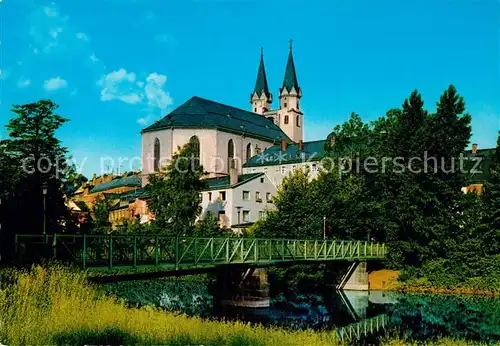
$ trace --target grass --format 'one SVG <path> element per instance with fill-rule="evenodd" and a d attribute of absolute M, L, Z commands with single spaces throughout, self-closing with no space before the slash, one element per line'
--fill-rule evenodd
<path fill-rule="evenodd" d="M 291 332 L 276 328 L 268 328 L 241 323 L 208 321 L 165 312 L 151 307 L 137 308 L 127 308 L 125 303 L 104 295 L 87 283 L 86 273 L 74 271 L 61 266 L 51 266 L 47 267 L 35 266 L 29 271 L 16 273 L 15 282 L 0 289 L 0 342 L 10 345 L 36 345 L 123 344 L 213 345 L 332 345 L 339 344 L 335 334 L 324 332 L 303 331 Z"/>
<path fill-rule="evenodd" d="M 248 325 L 243 323 L 210 321 L 168 313 L 152 307 L 130 308 L 124 302 L 105 295 L 100 290 L 88 283 L 87 273 L 56 265 L 50 266 L 34 266 L 30 271 L 21 271 L 7 270 L 0 273 L 0 344 L 15 345 L 117 345 L 214 345 L 337 345 L 342 344 L 333 332 L 295 331 L 286 331 L 282 329 Z M 427 345 L 470 345 L 468 342 L 450 339 L 441 339 Z M 382 345 L 413 345 L 405 339 L 395 338 L 382 339 Z"/>

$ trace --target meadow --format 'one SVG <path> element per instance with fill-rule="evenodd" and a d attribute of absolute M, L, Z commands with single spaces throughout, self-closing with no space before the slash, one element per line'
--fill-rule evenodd
<path fill-rule="evenodd" d="M 82 345 L 87 344 L 138 345 L 314 345 L 342 345 L 334 332 L 290 331 L 235 322 L 211 321 L 163 311 L 152 307 L 130 308 L 125 302 L 106 295 L 96 287 L 87 282 L 87 273 L 58 265 L 44 266 L 39 265 L 25 271 L 6 269 L 0 271 L 0 343 L 8 345 Z M 446 339 L 441 339 L 428 345 L 469 345 L 465 341 Z M 381 342 L 385 345 L 404 345 L 412 343 L 403 339 L 385 337 Z"/>

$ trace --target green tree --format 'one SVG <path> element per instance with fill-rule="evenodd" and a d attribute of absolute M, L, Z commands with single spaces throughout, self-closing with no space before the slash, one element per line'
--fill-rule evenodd
<path fill-rule="evenodd" d="M 218 222 L 217 217 L 214 212 L 207 211 L 203 217 L 203 218 L 196 226 L 195 230 L 194 235 L 200 237 L 219 237 L 223 236 L 224 232 L 219 226 Z"/>
<path fill-rule="evenodd" d="M 101 234 L 102 233 L 109 233 L 111 230 L 111 223 L 109 219 L 110 213 L 110 208 L 109 201 L 104 197 L 102 196 L 96 200 L 92 208 L 93 219 L 92 224 L 93 222 L 93 232 Z"/>
<path fill-rule="evenodd" d="M 178 147 L 178 152 L 172 157 L 172 161 L 163 169 L 159 172 L 150 176 L 148 186 L 150 197 L 148 201 L 148 205 L 151 211 L 155 216 L 152 226 L 157 233 L 178 236 L 190 235 L 194 232 L 193 228 L 196 218 L 201 214 L 201 192 L 205 185 L 200 179 L 203 173 L 203 167 L 201 166 L 194 147 L 188 143 L 182 149 Z"/>
<path fill-rule="evenodd" d="M 322 218 L 315 208 L 321 202 L 313 198 L 314 191 L 311 186 L 312 184 L 308 170 L 297 170 L 284 179 L 281 186 L 273 200 L 276 209 L 268 213 L 265 219 L 261 220 L 253 229 L 254 237 L 268 237 L 317 238 L 322 236 Z"/>
<path fill-rule="evenodd" d="M 486 254 L 500 254 L 500 130 L 495 153 L 492 159 L 492 163 L 490 167 L 490 176 L 488 181 L 485 185 L 482 197 L 481 214 L 482 216 L 481 223 L 478 229 L 478 235 L 482 240 L 482 251 Z"/>
<path fill-rule="evenodd" d="M 64 200 L 63 182 L 67 169 L 66 156 L 67 150 L 56 136 L 56 131 L 68 120 L 54 113 L 59 106 L 49 100 L 42 100 L 37 102 L 23 105 L 13 105 L 12 112 L 16 115 L 6 124 L 8 138 L 1 143 L 0 156 L 1 163 L 0 185 L 6 196 L 4 200 L 5 204 L 2 210 L 7 211 L 11 216 L 1 220 L 7 220 L 3 226 L 1 233 L 5 239 L 11 239 L 13 232 L 42 233 L 44 216 L 42 186 L 47 185 L 46 206 L 46 232 L 61 232 L 68 228 L 71 219 Z M 30 217 L 11 217 L 15 215 L 20 215 L 29 212 Z M 9 241 L 1 243 L 13 244 Z"/>

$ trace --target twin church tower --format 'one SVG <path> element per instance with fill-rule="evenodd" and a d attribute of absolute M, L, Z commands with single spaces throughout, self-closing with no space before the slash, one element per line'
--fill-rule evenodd
<path fill-rule="evenodd" d="M 250 97 L 253 112 L 261 115 L 273 120 L 276 125 L 280 127 L 293 142 L 297 143 L 303 140 L 303 114 L 300 108 L 300 100 L 302 96 L 302 91 L 298 83 L 293 57 L 292 48 L 292 41 L 290 41 L 290 49 L 287 62 L 284 79 L 282 86 L 279 90 L 279 108 L 274 110 L 272 108 L 273 96 L 270 92 L 268 86 L 264 63 L 263 50 L 261 50 L 261 57 L 254 91 Z"/>

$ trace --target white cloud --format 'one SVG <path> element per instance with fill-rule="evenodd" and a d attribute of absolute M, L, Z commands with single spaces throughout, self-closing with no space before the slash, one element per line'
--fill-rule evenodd
<path fill-rule="evenodd" d="M 68 85 L 67 81 L 59 77 L 55 77 L 45 81 L 43 86 L 45 90 L 49 91 L 58 90 L 56 89 L 66 88 Z"/>
<path fill-rule="evenodd" d="M 148 115 L 137 119 L 137 122 L 144 126 L 155 118 L 154 113 L 162 114 L 167 108 L 174 103 L 170 95 L 165 89 L 167 78 L 164 74 L 150 73 L 145 80 L 137 80 L 137 75 L 122 68 L 103 76 L 97 83 L 101 88 L 101 100 L 104 101 L 118 100 L 128 104 L 136 104 L 143 105 Z"/>
<path fill-rule="evenodd" d="M 28 87 L 31 83 L 31 80 L 30 79 L 26 79 L 22 78 L 18 81 L 17 86 L 20 88 Z"/>
<path fill-rule="evenodd" d="M 48 6 L 44 6 L 43 8 L 44 12 L 47 17 L 58 17 L 59 14 L 56 8 L 54 7 Z"/>
<path fill-rule="evenodd" d="M 101 88 L 101 100 L 104 101 L 119 100 L 126 103 L 135 104 L 142 101 L 142 97 L 139 89 L 138 91 L 134 84 L 136 77 L 135 73 L 129 72 L 123 68 L 103 76 L 97 83 Z"/>
<path fill-rule="evenodd" d="M 82 32 L 78 32 L 76 35 L 76 39 L 77 38 L 83 41 L 89 41 L 89 38 L 87 34 L 86 36 L 86 34 Z"/>
<path fill-rule="evenodd" d="M 144 88 L 147 99 L 150 106 L 164 110 L 169 106 L 173 104 L 173 101 L 169 93 L 162 89 L 166 82 L 166 77 L 167 76 L 155 73 L 151 73 L 146 79 L 146 84 Z"/>
<path fill-rule="evenodd" d="M 139 118 L 137 119 L 137 123 L 142 126 L 148 125 L 149 124 L 151 120 L 150 119 L 150 115 L 147 115 L 149 116 Z"/>
<path fill-rule="evenodd" d="M 53 39 L 57 39 L 58 35 L 63 31 L 63 28 L 61 27 L 55 27 L 57 28 L 52 28 L 49 30 L 49 34 Z"/>
<path fill-rule="evenodd" d="M 10 73 L 10 70 L 9 69 L 5 70 L 7 69 L 0 69 L 0 80 L 5 80 L 9 77 Z"/>

